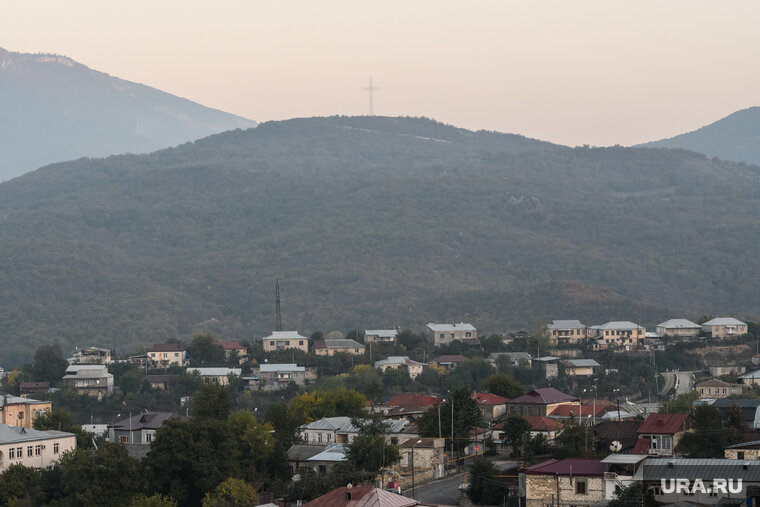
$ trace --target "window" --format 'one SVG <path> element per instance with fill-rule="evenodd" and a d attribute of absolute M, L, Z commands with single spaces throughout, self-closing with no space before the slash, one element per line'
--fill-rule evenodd
<path fill-rule="evenodd" d="M 42 445 L 38 444 L 39 445 L 35 445 L 34 452 L 35 456 L 39 456 L 41 455 Z"/>
<path fill-rule="evenodd" d="M 270 346 L 273 346 L 271 347 L 275 346 L 275 341 L 270 341 Z"/>
<path fill-rule="evenodd" d="M 745 455 L 744 451 L 738 451 L 737 454 L 737 459 L 739 460 L 743 460 L 745 459 Z"/>
<path fill-rule="evenodd" d="M 304 341 L 303 340 L 299 340 L 299 346 L 303 346 L 304 345 Z"/>
<path fill-rule="evenodd" d="M 575 494 L 582 495 L 588 494 L 587 493 L 587 484 L 586 479 L 576 479 L 575 486 Z"/>
<path fill-rule="evenodd" d="M 121 435 L 119 438 L 120 443 L 122 443 L 124 444 L 128 443 L 128 436 L 124 435 Z"/>
<path fill-rule="evenodd" d="M 465 335 L 467 337 L 471 337 L 472 335 L 472 333 L 470 332 L 466 332 Z"/>
<path fill-rule="evenodd" d="M 28 446 L 27 449 L 27 457 L 32 457 L 33 455 L 33 446 Z"/>
<path fill-rule="evenodd" d="M 58 454 L 59 452 L 59 442 L 58 444 L 57 442 L 53 444 L 53 452 L 54 454 Z"/>
<path fill-rule="evenodd" d="M 17 459 L 21 459 L 23 456 L 23 449 L 22 447 L 18 447 L 16 450 L 16 453 Z"/>
<path fill-rule="evenodd" d="M 175 352 L 174 355 L 175 357 L 179 357 L 179 353 L 177 352 Z"/>
<path fill-rule="evenodd" d="M 445 334 L 443 333 L 441 333 L 439 337 L 441 338 L 439 339 L 445 339 Z"/>
<path fill-rule="evenodd" d="M 152 436 L 154 436 L 150 433 L 147 433 L 146 436 L 146 442 L 150 443 L 151 441 L 152 443 Z"/>
<path fill-rule="evenodd" d="M 11 447 L 8 452 L 9 456 L 9 459 L 15 459 L 15 448 L 13 448 Z"/>
<path fill-rule="evenodd" d="M 322 444 L 322 433 L 319 433 L 318 436 L 318 443 Z"/>

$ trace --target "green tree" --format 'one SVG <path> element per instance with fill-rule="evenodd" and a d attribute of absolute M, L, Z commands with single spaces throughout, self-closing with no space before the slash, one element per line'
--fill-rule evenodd
<path fill-rule="evenodd" d="M 77 444 L 77 448 L 87 448 L 92 447 L 92 440 L 93 436 L 82 429 L 81 425 L 77 424 L 69 412 L 63 408 L 59 407 L 55 407 L 50 411 L 46 411 L 38 414 L 33 423 L 33 428 L 39 430 L 45 431 L 54 430 L 76 434 Z"/>
<path fill-rule="evenodd" d="M 203 382 L 198 389 L 192 396 L 191 411 L 193 418 L 198 419 L 210 419 L 226 420 L 232 410 L 233 402 L 230 388 L 216 383 L 208 382 Z"/>
<path fill-rule="evenodd" d="M 138 495 L 131 501 L 130 507 L 177 507 L 176 501 L 169 497 L 158 494 L 151 495 L 153 496 Z"/>
<path fill-rule="evenodd" d="M 41 346 L 35 351 L 34 358 L 32 365 L 32 374 L 35 381 L 46 381 L 52 384 L 57 384 L 65 374 L 68 364 L 62 352 L 60 345 L 55 344 L 53 345 L 45 345 Z"/>
<path fill-rule="evenodd" d="M 428 437 L 438 437 L 440 428 L 441 434 L 447 437 L 447 447 L 451 445 L 451 419 L 453 418 L 454 447 L 460 455 L 462 450 L 471 440 L 470 430 L 483 425 L 483 416 L 477 401 L 473 399 L 468 389 L 462 388 L 454 391 L 450 400 L 442 403 L 437 407 L 433 407 L 423 414 L 418 423 L 421 436 Z M 453 417 L 452 415 L 452 401 L 453 402 Z"/>
<path fill-rule="evenodd" d="M 501 373 L 489 376 L 483 383 L 483 389 L 487 392 L 508 398 L 515 398 L 524 394 L 525 390 L 522 385 L 518 383 L 515 379 L 508 375 Z"/>
<path fill-rule="evenodd" d="M 455 388 L 466 388 L 470 391 L 474 390 L 481 386 L 485 380 L 493 374 L 494 370 L 490 363 L 486 361 L 482 358 L 478 357 L 466 361 L 449 374 L 449 384 Z"/>
<path fill-rule="evenodd" d="M 252 480 L 259 475 L 264 475 L 267 469 L 266 464 L 274 449 L 275 442 L 273 435 L 274 429 L 272 425 L 265 423 L 258 423 L 253 413 L 242 410 L 230 415 L 228 420 L 233 434 L 238 436 L 238 450 L 240 454 L 240 464 L 243 477 Z"/>
<path fill-rule="evenodd" d="M 40 474 L 34 468 L 24 466 L 20 464 L 11 464 L 0 476 L 0 504 L 3 505 L 15 504 L 16 502 L 25 503 L 32 505 L 38 504 L 38 497 L 40 493 Z"/>
<path fill-rule="evenodd" d="M 303 393 L 290 401 L 288 414 L 298 426 L 325 417 L 345 416 L 350 417 L 366 417 L 365 403 L 366 398 L 356 391 L 343 389 L 332 391 L 315 391 L 311 393 Z"/>
<path fill-rule="evenodd" d="M 353 419 L 351 423 L 359 429 L 359 433 L 348 446 L 346 457 L 347 461 L 358 470 L 377 475 L 382 469 L 396 464 L 400 458 L 399 451 L 396 445 L 387 445 L 385 438 L 386 428 L 382 418 L 376 416 L 368 420 Z"/>
<path fill-rule="evenodd" d="M 586 424 L 580 424 L 576 418 L 572 417 L 565 421 L 555 439 L 558 446 L 558 450 L 557 455 L 566 458 L 585 458 L 589 456 L 589 450 L 594 448 L 592 436 L 591 432 Z"/>
<path fill-rule="evenodd" d="M 691 413 L 693 409 L 693 402 L 699 399 L 699 394 L 696 390 L 677 395 L 671 400 L 661 402 L 659 406 L 659 413 Z"/>
<path fill-rule="evenodd" d="M 195 365 L 219 365 L 224 363 L 225 359 L 225 353 L 222 346 L 218 344 L 213 336 L 208 334 L 199 334 L 194 336 L 190 344 L 187 348 L 188 356 L 189 360 Z"/>
<path fill-rule="evenodd" d="M 678 444 L 678 453 L 690 458 L 722 458 L 724 455 L 723 449 L 726 444 L 727 436 L 727 431 L 721 430 L 721 416 L 717 409 L 711 406 L 705 405 L 701 405 L 695 408 L 695 431 L 684 434 Z"/>
<path fill-rule="evenodd" d="M 504 497 L 508 494 L 509 489 L 507 484 L 502 484 L 502 481 L 496 477 L 498 474 L 494 466 L 491 462 L 482 458 L 476 460 L 472 466 L 470 472 L 470 486 L 467 491 L 467 495 L 473 504 L 478 505 L 502 505 Z"/>
<path fill-rule="evenodd" d="M 530 436 L 530 423 L 519 415 L 509 415 L 504 423 L 505 437 L 507 441 L 512 448 L 514 456 L 522 456 L 526 438 Z"/>
<path fill-rule="evenodd" d="M 258 496 L 255 490 L 243 480 L 235 478 L 228 478 L 222 482 L 211 492 L 206 493 L 202 503 L 202 507 L 246 507 L 256 505 L 258 500 Z"/>

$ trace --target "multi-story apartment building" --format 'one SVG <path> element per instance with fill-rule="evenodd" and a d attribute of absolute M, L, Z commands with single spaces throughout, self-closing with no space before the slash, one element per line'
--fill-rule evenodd
<path fill-rule="evenodd" d="M 168 343 L 164 343 L 162 344 L 154 344 L 152 348 L 147 352 L 148 358 L 152 363 L 152 364 L 163 367 L 174 366 L 185 366 L 187 363 L 187 355 L 185 347 L 176 344 Z"/>
<path fill-rule="evenodd" d="M 612 321 L 602 325 L 593 326 L 589 329 L 594 333 L 598 343 L 610 347 L 620 347 L 628 350 L 635 349 L 643 345 L 646 334 L 645 328 L 629 321 Z"/>
<path fill-rule="evenodd" d="M 550 333 L 550 339 L 552 344 L 576 344 L 588 340 L 588 327 L 577 320 L 553 320 L 547 327 Z"/>

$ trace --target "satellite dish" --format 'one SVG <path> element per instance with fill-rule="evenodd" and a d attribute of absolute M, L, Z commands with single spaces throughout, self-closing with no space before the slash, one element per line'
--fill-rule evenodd
<path fill-rule="evenodd" d="M 622 444 L 620 441 L 616 440 L 612 442 L 611 443 L 609 447 L 610 449 L 613 453 L 620 452 L 622 448 Z"/>

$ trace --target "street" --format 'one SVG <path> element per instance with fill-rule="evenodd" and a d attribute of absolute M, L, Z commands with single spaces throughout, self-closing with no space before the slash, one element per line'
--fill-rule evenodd
<path fill-rule="evenodd" d="M 458 505 L 460 495 L 459 486 L 462 482 L 465 474 L 463 471 L 454 475 L 439 480 L 435 480 L 425 484 L 416 486 L 415 491 L 416 491 L 415 498 L 421 502 L 448 505 Z M 403 495 L 411 498 L 413 492 L 409 488 Z"/>

